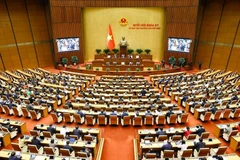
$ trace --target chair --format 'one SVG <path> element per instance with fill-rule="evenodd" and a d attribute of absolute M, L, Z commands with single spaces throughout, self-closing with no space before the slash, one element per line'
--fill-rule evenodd
<path fill-rule="evenodd" d="M 231 118 L 239 118 L 240 113 L 240 109 L 236 109 L 235 112 L 231 112 L 230 115 Z"/>
<path fill-rule="evenodd" d="M 200 117 L 201 120 L 204 121 L 209 121 L 212 113 L 210 112 L 206 112 L 205 114 L 201 114 Z"/>
<path fill-rule="evenodd" d="M 156 124 L 159 125 L 164 125 L 165 123 L 165 115 L 158 115 L 156 119 Z"/>
<path fill-rule="evenodd" d="M 43 136 L 47 138 L 52 138 L 52 136 L 50 132 L 48 131 L 42 131 Z M 54 135 L 53 134 L 53 136 L 54 136 Z"/>
<path fill-rule="evenodd" d="M 73 157 L 75 156 L 75 154 L 73 150 L 71 154 L 70 151 L 67 149 L 60 148 L 59 154 L 62 156 Z"/>
<path fill-rule="evenodd" d="M 33 136 L 39 136 L 39 134 L 40 136 L 39 131 L 34 130 L 30 130 L 30 135 Z"/>
<path fill-rule="evenodd" d="M 27 145 L 20 147 L 18 143 L 16 143 L 12 142 L 11 144 L 14 151 L 25 152 L 27 152 L 28 148 L 27 149 Z"/>
<path fill-rule="evenodd" d="M 223 138 L 227 141 L 229 141 L 230 140 L 232 136 L 236 136 L 238 134 L 238 130 L 233 130 L 230 134 L 224 133 L 223 134 Z"/>
<path fill-rule="evenodd" d="M 110 115 L 109 122 L 110 125 L 118 125 L 119 120 L 118 119 L 117 115 Z"/>
<path fill-rule="evenodd" d="M 55 134 L 56 138 L 57 139 L 65 139 L 65 136 L 62 134 L 57 133 Z"/>
<path fill-rule="evenodd" d="M 106 125 L 107 123 L 107 117 L 104 115 L 98 115 L 98 117 L 97 121 L 98 125 Z"/>
<path fill-rule="evenodd" d="M 156 158 L 156 153 L 146 153 L 145 156 L 145 158 L 153 159 Z"/>
<path fill-rule="evenodd" d="M 210 133 L 211 132 L 206 132 L 202 133 L 202 134 L 200 138 L 203 139 L 207 139 L 209 137 Z"/>
<path fill-rule="evenodd" d="M 71 113 L 63 113 L 63 116 L 64 122 L 68 123 L 72 123 L 74 119 L 72 115 L 69 114 Z"/>
<path fill-rule="evenodd" d="M 192 155 L 192 149 L 187 149 L 182 152 L 178 151 L 178 158 L 185 158 L 193 156 Z"/>
<path fill-rule="evenodd" d="M 43 149 L 45 154 L 50 155 L 59 156 L 59 150 L 56 146 L 54 151 L 52 147 L 46 147 L 46 145 Z"/>
<path fill-rule="evenodd" d="M 172 137 L 172 141 L 178 141 L 182 139 L 181 135 L 173 135 Z"/>
<path fill-rule="evenodd" d="M 210 149 L 208 148 L 200 148 L 199 153 L 196 149 L 194 152 L 194 157 L 208 156 L 210 152 Z"/>
<path fill-rule="evenodd" d="M 149 140 L 147 141 L 154 142 L 154 137 L 144 137 L 144 141 Z"/>
<path fill-rule="evenodd" d="M 197 135 L 198 134 L 189 134 L 187 138 L 184 136 L 184 140 L 192 140 L 196 139 Z"/>
<path fill-rule="evenodd" d="M 170 124 L 175 124 L 177 121 L 177 114 L 171 114 L 170 117 L 167 117 L 167 123 Z"/>
<path fill-rule="evenodd" d="M 153 125 L 154 124 L 154 120 L 153 116 L 149 115 L 147 115 L 144 119 L 144 124 L 147 125 Z"/>
<path fill-rule="evenodd" d="M 75 156 L 79 158 L 83 158 L 88 159 L 88 156 L 86 152 L 76 152 Z"/>
<path fill-rule="evenodd" d="M 21 110 L 19 112 L 17 108 L 18 107 L 12 107 L 13 112 L 15 116 L 19 116 L 19 117 L 23 115 L 21 114 L 23 114 Z"/>
<path fill-rule="evenodd" d="M 79 140 L 78 136 L 76 135 L 69 135 L 69 138 L 74 138 L 75 140 Z M 80 136 L 80 138 L 81 138 L 81 137 Z"/>
<path fill-rule="evenodd" d="M 210 153 L 212 156 L 215 155 L 224 155 L 227 149 L 227 146 L 223 146 L 216 148 L 212 148 L 210 149 Z"/>
<path fill-rule="evenodd" d="M 226 119 L 228 119 L 230 117 L 231 109 L 224 109 L 226 110 L 221 113 L 221 118 Z"/>
<path fill-rule="evenodd" d="M 188 121 L 188 113 L 184 113 L 180 115 L 180 117 L 179 115 L 177 119 L 178 123 L 182 123 L 180 124 L 185 123 L 189 122 Z"/>
<path fill-rule="evenodd" d="M 22 107 L 21 109 L 24 117 L 28 118 L 31 117 L 30 111 L 29 113 L 28 110 L 26 108 Z"/>
<path fill-rule="evenodd" d="M 86 115 L 86 121 L 85 121 L 87 125 L 94 125 L 95 123 L 95 118 L 91 115 Z"/>
<path fill-rule="evenodd" d="M 168 136 L 166 135 L 159 135 L 158 137 L 158 141 L 164 141 L 168 139 Z"/>
<path fill-rule="evenodd" d="M 83 124 L 85 120 L 85 118 L 80 116 L 79 114 L 75 114 L 73 115 L 74 117 L 74 121 L 79 124 Z"/>
<path fill-rule="evenodd" d="M 43 147 L 42 147 L 38 149 L 36 146 L 37 145 L 30 145 L 29 143 L 28 148 L 30 153 L 41 154 L 43 154 Z"/>
<path fill-rule="evenodd" d="M 3 108 L 6 114 L 9 115 L 13 115 L 13 110 L 12 109 L 8 109 L 10 108 L 6 105 L 3 105 Z"/>
<path fill-rule="evenodd" d="M 87 141 L 92 142 L 93 140 L 93 136 L 89 135 L 84 135 L 83 138 L 84 141 Z"/>
<path fill-rule="evenodd" d="M 174 150 L 164 150 L 163 154 L 163 158 L 173 158 L 174 156 Z"/>
<path fill-rule="evenodd" d="M 38 120 L 42 117 L 41 113 L 38 112 L 37 114 L 35 110 L 30 110 L 29 113 L 30 111 L 31 119 Z"/>
<path fill-rule="evenodd" d="M 58 123 L 62 122 L 63 118 L 62 116 L 57 116 L 57 114 L 52 112 L 53 113 L 50 113 L 51 116 L 53 121 L 56 123 L 57 122 Z"/>
<path fill-rule="evenodd" d="M 121 122 L 122 126 L 126 126 L 131 125 L 131 117 L 129 116 L 124 116 L 122 120 L 121 118 Z"/>
<path fill-rule="evenodd" d="M 3 127 L 2 128 L 3 132 L 8 132 L 10 135 L 11 139 L 17 136 L 18 131 L 16 130 L 10 132 L 7 128 Z"/>
<path fill-rule="evenodd" d="M 142 117 L 140 116 L 136 116 L 138 117 L 134 117 L 133 120 L 133 126 L 142 126 Z"/>
<path fill-rule="evenodd" d="M 217 110 L 215 114 L 211 114 L 211 120 L 219 120 L 221 115 L 221 111 L 219 109 L 218 112 Z"/>

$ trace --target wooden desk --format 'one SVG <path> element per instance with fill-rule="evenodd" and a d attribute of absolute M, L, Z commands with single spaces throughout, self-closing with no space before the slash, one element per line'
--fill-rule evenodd
<path fill-rule="evenodd" d="M 218 124 L 216 124 L 214 130 L 213 134 L 217 137 L 220 137 L 222 135 L 224 127 L 225 129 L 226 127 L 227 126 L 225 125 L 230 124 L 230 125 L 233 129 L 237 124 L 238 126 L 238 122 L 234 122 L 232 123 L 228 123 L 222 124 L 224 123 Z"/>
<path fill-rule="evenodd" d="M 18 76 L 7 70 L 4 72 L 6 73 L 12 77 L 18 80 L 22 79 L 22 77 Z"/>
<path fill-rule="evenodd" d="M 128 67 L 130 70 L 129 72 L 133 71 L 137 71 L 136 70 L 138 67 L 140 71 L 143 71 L 143 67 L 145 66 L 141 65 L 137 66 L 138 65 L 130 65 L 127 64 L 123 65 L 102 65 L 102 70 L 104 70 L 105 71 L 108 67 L 110 70 L 111 71 L 116 71 L 117 67 L 120 71 L 127 71 Z"/>
<path fill-rule="evenodd" d="M 51 72 L 41 68 L 38 68 L 36 69 L 42 73 L 49 75 L 53 74 Z"/>
<path fill-rule="evenodd" d="M 26 77 L 32 78 L 32 75 L 29 74 L 19 69 L 15 70 L 22 75 Z"/>
<path fill-rule="evenodd" d="M 19 128 L 19 129 L 21 133 L 22 134 L 23 134 L 27 131 L 26 122 L 23 122 L 15 120 L 10 120 L 10 125 L 15 127 Z M 7 121 L 7 119 L 4 119 L 0 118 L 0 122 L 1 124 L 5 124 Z"/>
<path fill-rule="evenodd" d="M 1 139 L 3 144 L 1 144 L 5 147 L 11 143 L 11 140 L 10 133 L 0 131 L 0 139 Z"/>
<path fill-rule="evenodd" d="M 1 75 L 0 74 L 0 79 L 9 83 L 11 82 L 11 80 Z"/>
<path fill-rule="evenodd" d="M 235 151 L 240 148 L 240 136 L 232 136 L 231 139 L 230 143 L 230 147 Z"/>

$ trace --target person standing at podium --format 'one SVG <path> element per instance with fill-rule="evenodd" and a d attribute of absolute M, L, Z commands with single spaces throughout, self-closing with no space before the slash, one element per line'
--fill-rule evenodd
<path fill-rule="evenodd" d="M 120 42 L 120 45 L 124 46 L 128 45 L 126 39 L 125 41 L 125 37 L 123 36 Z"/>

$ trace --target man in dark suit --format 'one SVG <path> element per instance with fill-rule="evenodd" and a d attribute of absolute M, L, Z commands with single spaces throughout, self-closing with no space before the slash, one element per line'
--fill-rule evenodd
<path fill-rule="evenodd" d="M 144 96 L 146 95 L 146 90 L 142 89 L 141 91 L 141 95 Z"/>
<path fill-rule="evenodd" d="M 211 114 L 215 114 L 218 109 L 217 109 L 215 105 L 209 110 L 213 113 Z"/>
<path fill-rule="evenodd" d="M 109 114 L 112 115 L 117 115 L 117 114 L 114 109 L 113 109 L 111 113 Z"/>
<path fill-rule="evenodd" d="M 121 117 L 122 117 L 122 119 L 126 116 L 128 116 L 128 114 L 126 110 L 124 110 Z"/>
<path fill-rule="evenodd" d="M 162 150 L 164 151 L 165 150 L 172 150 L 172 145 L 168 140 L 167 143 L 162 146 Z"/>
<path fill-rule="evenodd" d="M 157 136 L 162 135 L 166 135 L 166 130 L 165 132 L 161 126 L 160 131 L 159 129 L 156 133 Z"/>
<path fill-rule="evenodd" d="M 35 135 L 31 141 L 31 142 L 34 146 L 35 144 L 37 148 L 39 149 L 43 146 L 42 145 L 39 139 L 38 140 L 36 136 Z"/>
<path fill-rule="evenodd" d="M 79 139 L 82 135 L 82 130 L 79 130 L 79 127 L 77 125 L 73 131 L 73 135 L 79 136 L 78 137 Z"/>
<path fill-rule="evenodd" d="M 199 142 L 194 142 L 194 147 L 199 153 L 199 151 L 201 148 L 205 148 L 206 145 L 204 141 L 203 143 L 203 141 L 200 137 Z"/>
<path fill-rule="evenodd" d="M 63 149 L 68 149 L 70 153 L 70 154 L 74 151 L 73 148 L 68 144 L 71 142 L 67 141 L 66 143 L 67 144 L 63 146 Z"/>
<path fill-rule="evenodd" d="M 199 125 L 197 131 L 196 129 L 196 134 L 198 134 L 198 136 L 201 136 L 203 132 L 204 134 L 205 130 L 202 126 L 201 124 L 200 127 Z"/>
<path fill-rule="evenodd" d="M 171 107 L 168 112 L 166 114 L 166 120 L 169 116 L 170 119 L 171 114 L 174 114 L 173 109 Z"/>
<path fill-rule="evenodd" d="M 145 116 L 152 116 L 152 115 L 150 111 L 151 110 L 147 110 L 147 113 L 146 111 Z"/>
<path fill-rule="evenodd" d="M 54 135 L 56 131 L 56 128 L 51 125 L 53 124 L 50 124 L 48 128 L 47 126 L 47 131 L 48 131 L 52 134 L 50 135 Z"/>
<path fill-rule="evenodd" d="M 84 113 L 82 111 L 80 107 L 77 113 L 78 114 L 79 114 L 81 118 L 84 117 Z"/>

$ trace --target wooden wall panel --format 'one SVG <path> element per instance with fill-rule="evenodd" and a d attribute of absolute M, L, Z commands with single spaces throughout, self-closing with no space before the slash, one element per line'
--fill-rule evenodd
<path fill-rule="evenodd" d="M 72 35 L 80 37 L 80 49 L 81 48 L 80 52 L 76 52 L 62 53 L 61 54 L 57 53 L 56 44 L 54 41 L 55 62 L 59 62 L 61 57 L 65 57 L 70 58 L 74 53 L 78 56 L 81 62 L 83 62 L 83 50 L 84 50 L 81 46 L 83 46 L 83 37 L 82 32 L 83 26 L 81 29 L 82 23 L 82 14 L 81 9 L 85 7 L 167 7 L 167 17 L 166 31 L 167 31 L 165 39 L 167 47 L 167 37 L 176 37 L 191 38 L 193 41 L 190 54 L 185 54 L 174 52 L 168 52 L 166 46 L 164 54 L 165 53 L 164 57 L 166 61 L 170 56 L 175 56 L 176 58 L 183 57 L 188 59 L 188 61 L 192 61 L 192 55 L 193 51 L 196 28 L 197 17 L 198 9 L 198 0 L 161 0 L 130 0 L 114 0 L 116 1 L 108 0 L 71 0 L 66 1 L 58 0 L 50 0 L 51 14 L 52 18 L 53 40 L 60 37 L 66 37 L 70 36 L 72 32 L 76 34 Z M 71 33 L 68 33 L 69 30 L 72 30 Z"/>

